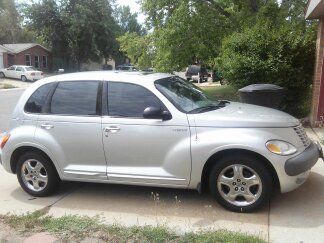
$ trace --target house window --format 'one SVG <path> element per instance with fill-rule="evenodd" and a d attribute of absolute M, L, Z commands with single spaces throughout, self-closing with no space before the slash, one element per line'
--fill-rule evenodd
<path fill-rule="evenodd" d="M 35 56 L 34 59 L 34 64 L 35 68 L 39 68 L 40 66 L 40 62 L 39 64 L 40 59 L 39 61 L 39 56 Z"/>
<path fill-rule="evenodd" d="M 43 56 L 42 58 L 43 68 L 47 69 L 48 68 L 47 57 L 48 56 Z"/>
<path fill-rule="evenodd" d="M 30 54 L 26 54 L 25 56 L 25 60 L 26 66 L 31 66 L 31 59 Z"/>

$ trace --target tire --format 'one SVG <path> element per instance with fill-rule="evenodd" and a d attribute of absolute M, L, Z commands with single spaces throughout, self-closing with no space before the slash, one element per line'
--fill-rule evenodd
<path fill-rule="evenodd" d="M 20 184 L 24 191 L 31 195 L 35 197 L 43 197 L 48 196 L 54 193 L 58 186 L 60 181 L 56 170 L 54 166 L 50 160 L 40 153 L 31 151 L 32 152 L 27 152 L 20 157 L 17 164 L 16 171 L 17 177 Z M 37 168 L 40 168 L 42 165 L 42 168 L 38 170 Z M 38 184 L 39 189 L 36 188 Z M 46 183 L 44 182 L 47 177 Z"/>
<path fill-rule="evenodd" d="M 257 210 L 265 204 L 270 198 L 273 186 L 271 173 L 268 171 L 263 162 L 253 156 L 241 154 L 243 155 L 230 155 L 223 158 L 218 161 L 217 162 L 212 169 L 209 176 L 209 185 L 211 193 L 222 206 L 227 209 L 234 212 L 240 212 L 244 213 L 253 212 Z M 234 170 L 237 171 L 235 174 Z M 242 171 L 242 173 L 238 172 Z"/>
<path fill-rule="evenodd" d="M 21 81 L 26 82 L 28 81 L 26 77 L 27 76 L 22 75 L 21 77 Z"/>
<path fill-rule="evenodd" d="M 0 72 L 0 78 L 5 78 L 5 74 L 2 72 Z"/>

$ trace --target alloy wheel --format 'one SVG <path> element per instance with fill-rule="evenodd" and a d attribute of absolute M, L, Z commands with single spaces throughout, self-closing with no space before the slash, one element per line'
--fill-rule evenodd
<path fill-rule="evenodd" d="M 240 164 L 233 164 L 223 169 L 219 175 L 217 181 L 217 187 L 220 194 L 226 201 L 236 206 L 248 206 L 252 204 L 257 201 L 260 196 L 262 192 L 262 182 L 259 175 L 251 168 L 247 166 Z"/>
<path fill-rule="evenodd" d="M 43 164 L 37 160 L 33 159 L 29 159 L 24 162 L 21 168 L 21 176 L 24 183 L 29 189 L 35 192 L 38 192 L 44 190 L 48 182 L 48 175 L 46 170 Z"/>

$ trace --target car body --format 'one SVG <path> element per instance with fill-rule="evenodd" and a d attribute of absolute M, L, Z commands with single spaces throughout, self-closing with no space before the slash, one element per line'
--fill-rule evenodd
<path fill-rule="evenodd" d="M 26 81 L 36 81 L 43 78 L 43 72 L 39 71 L 33 67 L 31 66 L 14 65 L 7 68 L 3 69 L 0 70 L 0 77 L 2 78 L 6 77 L 10 78 L 19 79 L 25 82 Z"/>
<path fill-rule="evenodd" d="M 26 191 L 35 196 L 47 196 L 58 180 L 141 185 L 203 190 L 208 187 L 222 205 L 231 210 L 241 212 L 250 212 L 261 206 L 271 194 L 271 190 L 277 186 L 281 192 L 289 192 L 301 185 L 307 178 L 312 167 L 317 161 L 321 154 L 319 147 L 308 138 L 300 122 L 295 118 L 281 111 L 263 107 L 226 101 L 210 101 L 199 88 L 189 82 L 171 74 L 105 71 L 67 74 L 46 78 L 30 86 L 22 95 L 12 115 L 10 131 L 2 139 L 0 161 L 6 171 L 17 174 L 19 182 Z M 46 191 L 39 191 L 33 188 L 34 182 L 29 180 L 36 180 L 41 172 L 37 172 L 36 167 L 40 167 L 51 186 L 50 190 L 41 182 L 37 183 L 37 189 L 41 183 Z M 248 195 L 243 196 L 234 191 L 245 189 Z M 235 193 L 231 200 L 226 200 L 230 193 Z M 246 203 L 241 200 L 246 196 Z"/>
<path fill-rule="evenodd" d="M 189 81 L 195 81 L 199 83 L 208 80 L 209 73 L 208 73 L 207 69 L 199 65 L 190 65 L 186 68 L 185 75 L 186 79 Z"/>

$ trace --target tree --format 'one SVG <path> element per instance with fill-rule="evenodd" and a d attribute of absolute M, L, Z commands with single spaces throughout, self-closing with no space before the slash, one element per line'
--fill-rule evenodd
<path fill-rule="evenodd" d="M 120 26 L 122 33 L 126 33 L 127 32 L 131 33 L 134 32 L 138 34 L 139 35 L 144 35 L 145 33 L 145 31 L 142 26 L 138 23 L 137 19 L 138 15 L 137 13 L 131 13 L 130 8 L 129 6 L 119 6 L 115 11 L 115 17 L 119 26 Z"/>
<path fill-rule="evenodd" d="M 28 41 L 32 39 L 28 34 L 22 27 L 21 25 L 22 19 L 17 10 L 14 0 L 1 0 L 0 3 L 0 43 L 14 43 Z"/>
<path fill-rule="evenodd" d="M 118 40 L 120 44 L 120 50 L 126 53 L 127 53 L 127 55 L 138 68 L 142 69 L 146 69 L 152 67 L 153 65 L 152 63 L 154 55 L 154 48 L 152 44 L 152 37 L 153 36 L 149 35 L 142 36 L 134 32 L 130 33 L 128 32 L 122 36 L 118 38 Z"/>
<path fill-rule="evenodd" d="M 27 26 L 40 35 L 44 40 L 52 48 L 54 56 L 62 57 L 66 60 L 66 64 L 69 68 L 80 70 L 81 64 L 90 60 L 98 60 L 102 58 L 108 58 L 115 55 L 118 51 L 118 44 L 116 40 L 116 35 L 118 28 L 116 23 L 112 15 L 113 11 L 109 1 L 105 0 L 63 0 L 59 1 L 51 0 L 44 0 L 26 6 L 25 14 L 26 13 Z"/>

